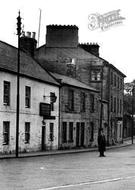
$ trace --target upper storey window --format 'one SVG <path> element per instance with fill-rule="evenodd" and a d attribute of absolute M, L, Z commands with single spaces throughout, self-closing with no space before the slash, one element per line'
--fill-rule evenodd
<path fill-rule="evenodd" d="M 101 70 L 99 69 L 93 69 L 95 70 L 91 70 L 91 81 L 100 81 L 101 79 Z"/>

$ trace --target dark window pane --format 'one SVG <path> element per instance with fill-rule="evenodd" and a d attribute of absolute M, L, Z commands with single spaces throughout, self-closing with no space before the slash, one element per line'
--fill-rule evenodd
<path fill-rule="evenodd" d="M 4 81 L 4 95 L 3 100 L 4 104 L 8 105 L 9 107 L 10 103 L 10 82 Z"/>
<path fill-rule="evenodd" d="M 67 142 L 67 122 L 63 122 L 62 125 L 62 141 L 63 143 Z"/>
<path fill-rule="evenodd" d="M 69 90 L 68 95 L 68 105 L 69 111 L 74 111 L 74 91 L 73 90 Z"/>
<path fill-rule="evenodd" d="M 27 86 L 25 86 L 25 107 L 30 108 L 31 98 L 31 88 Z"/>
<path fill-rule="evenodd" d="M 10 122 L 6 121 L 4 121 L 3 124 L 3 144 L 8 145 L 9 143 L 9 136 L 10 126 Z"/>

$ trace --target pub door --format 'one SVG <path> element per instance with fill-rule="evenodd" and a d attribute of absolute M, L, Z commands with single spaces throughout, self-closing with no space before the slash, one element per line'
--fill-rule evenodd
<path fill-rule="evenodd" d="M 46 127 L 44 126 L 42 126 L 42 131 L 41 144 L 41 150 L 45 150 L 46 148 Z"/>

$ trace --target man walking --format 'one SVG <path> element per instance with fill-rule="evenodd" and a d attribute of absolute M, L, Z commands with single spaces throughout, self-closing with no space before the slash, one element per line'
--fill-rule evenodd
<path fill-rule="evenodd" d="M 100 156 L 101 157 L 105 157 L 104 152 L 105 150 L 106 152 L 106 141 L 103 129 L 101 128 L 99 129 L 98 142 L 98 149 L 100 153 L 99 157 Z"/>

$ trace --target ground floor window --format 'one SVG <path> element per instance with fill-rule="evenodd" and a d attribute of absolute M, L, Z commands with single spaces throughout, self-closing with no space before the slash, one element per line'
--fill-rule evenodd
<path fill-rule="evenodd" d="M 69 142 L 73 142 L 73 122 L 69 122 Z"/>
<path fill-rule="evenodd" d="M 9 140 L 10 126 L 10 122 L 8 121 L 3 121 L 3 144 L 5 145 L 9 145 Z"/>
<path fill-rule="evenodd" d="M 25 142 L 26 144 L 30 143 L 30 122 L 25 122 Z"/>
<path fill-rule="evenodd" d="M 62 141 L 63 143 L 67 142 L 67 122 L 63 122 L 62 125 Z"/>

